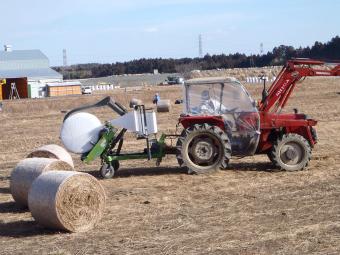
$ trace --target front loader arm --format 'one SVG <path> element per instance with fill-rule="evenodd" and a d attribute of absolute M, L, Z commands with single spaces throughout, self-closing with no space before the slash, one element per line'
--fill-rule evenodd
<path fill-rule="evenodd" d="M 65 115 L 63 122 L 70 116 L 75 113 L 81 111 L 93 108 L 95 108 L 107 106 L 109 107 L 115 112 L 121 116 L 127 113 L 128 112 L 124 106 L 119 103 L 115 101 L 110 97 L 109 96 L 94 104 L 90 105 L 83 106 L 72 110 Z"/>
<path fill-rule="evenodd" d="M 267 97 L 263 98 L 259 106 L 259 110 L 263 112 L 270 112 L 275 113 L 279 112 L 284 108 L 298 81 L 305 77 L 312 76 L 340 76 L 340 63 L 333 63 L 336 65 L 331 70 L 323 69 L 317 69 L 312 66 L 323 66 L 327 64 L 322 61 L 317 60 L 301 59 L 296 59 L 288 61 L 279 74 L 277 78 L 269 89 Z"/>

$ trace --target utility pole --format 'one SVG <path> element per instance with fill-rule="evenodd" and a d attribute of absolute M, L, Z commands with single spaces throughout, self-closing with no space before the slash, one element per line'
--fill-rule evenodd
<path fill-rule="evenodd" d="M 253 56 L 252 54 L 249 60 L 249 63 L 250 67 L 255 67 L 255 62 Z"/>
<path fill-rule="evenodd" d="M 67 65 L 67 54 L 66 49 L 63 49 L 63 66 L 66 67 Z"/>
<path fill-rule="evenodd" d="M 198 41 L 199 45 L 199 58 L 203 58 L 203 47 L 202 36 L 203 35 L 199 34 L 199 39 L 198 37 L 199 43 Z"/>

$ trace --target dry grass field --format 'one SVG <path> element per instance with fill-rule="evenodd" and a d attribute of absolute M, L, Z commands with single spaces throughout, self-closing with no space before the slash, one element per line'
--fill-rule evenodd
<path fill-rule="evenodd" d="M 23 211 L 16 207 L 9 190 L 10 174 L 16 163 L 36 147 L 51 143 L 60 143 L 59 132 L 65 110 L 101 99 L 104 95 L 69 97 L 55 99 L 25 100 L 14 102 L 4 102 L 4 110 L 0 115 L 0 254 L 340 254 L 340 79 L 308 79 L 298 86 L 289 103 L 286 111 L 291 111 L 295 107 L 319 120 L 318 128 L 319 142 L 314 151 L 312 160 L 307 170 L 294 173 L 275 171 L 266 156 L 257 156 L 241 159 L 232 159 L 229 170 L 221 171 L 207 176 L 197 175 L 187 175 L 183 169 L 179 168 L 174 157 L 170 156 L 163 161 L 161 167 L 155 167 L 154 162 L 140 161 L 121 162 L 121 169 L 113 180 L 100 180 L 107 193 L 107 205 L 104 217 L 96 228 L 89 232 L 76 234 L 47 230 L 37 225 L 28 211 Z M 159 91 L 162 97 L 174 100 L 181 97 L 181 87 L 163 87 L 146 89 L 142 91 L 121 91 L 110 94 L 116 99 L 126 105 L 131 97 L 138 97 L 150 103 L 154 92 Z M 161 132 L 174 132 L 182 106 L 176 104 L 170 113 L 157 114 Z M 77 154 L 73 156 L 77 170 L 91 173 L 98 178 L 99 161 L 89 165 L 84 165 Z M 95 110 L 96 115 L 103 120 L 115 117 L 108 109 Z M 126 149 L 135 150 L 138 144 L 142 148 L 143 144 L 136 140 L 130 135 L 125 146 Z M 261 91 L 261 85 L 248 85 L 251 94 L 258 98 Z"/>

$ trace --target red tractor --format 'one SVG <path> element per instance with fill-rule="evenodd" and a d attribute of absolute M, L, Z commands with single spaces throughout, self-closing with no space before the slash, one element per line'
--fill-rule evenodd
<path fill-rule="evenodd" d="M 333 64 L 330 69 L 325 62 L 321 61 L 305 59 L 295 59 L 287 62 L 275 81 L 267 91 L 264 85 L 262 99 L 258 104 L 252 99 L 247 91 L 237 80 L 230 78 L 202 78 L 189 80 L 185 84 L 184 106 L 185 110 L 179 120 L 184 129 L 177 141 L 177 160 L 180 165 L 188 167 L 190 173 L 206 173 L 219 168 L 226 169 L 232 156 L 250 156 L 256 154 L 266 154 L 276 167 L 289 171 L 296 171 L 304 169 L 308 164 L 311 158 L 312 150 L 317 142 L 316 126 L 317 121 L 297 111 L 293 113 L 281 113 L 295 87 L 300 80 L 308 76 L 340 76 L 340 64 Z"/>
<path fill-rule="evenodd" d="M 312 149 L 317 142 L 317 136 L 314 128 L 316 121 L 297 111 L 287 114 L 282 111 L 299 80 L 308 76 L 340 76 L 340 64 L 334 64 L 330 67 L 321 61 L 296 59 L 288 61 L 268 91 L 264 87 L 261 101 L 257 103 L 253 100 L 245 88 L 235 78 L 203 78 L 188 80 L 184 85 L 184 113 L 179 117 L 179 122 L 184 128 L 181 135 L 162 134 L 159 140 L 154 138 L 158 131 L 155 112 L 146 109 L 144 105 L 138 105 L 130 112 L 117 102 L 108 97 L 93 105 L 83 106 L 72 110 L 65 116 L 61 131 L 61 138 L 65 146 L 69 151 L 80 154 L 83 161 L 89 163 L 100 156 L 102 164 L 100 172 L 104 178 L 111 178 L 119 168 L 120 160 L 145 159 L 157 159 L 157 166 L 167 154 L 176 154 L 179 165 L 188 167 L 189 173 L 207 173 L 220 168 L 226 169 L 232 156 L 246 157 L 256 154 L 267 154 L 269 158 L 278 168 L 290 171 L 296 171 L 301 170 L 307 166 L 311 158 Z M 125 132 L 131 132 L 137 135 L 137 139 L 146 139 L 146 147 L 143 151 L 122 153 Z M 87 109 L 108 106 L 121 117 L 108 121 L 104 125 L 93 115 L 81 112 Z M 170 138 L 177 137 L 176 147 L 167 146 L 165 142 L 166 137 Z"/>

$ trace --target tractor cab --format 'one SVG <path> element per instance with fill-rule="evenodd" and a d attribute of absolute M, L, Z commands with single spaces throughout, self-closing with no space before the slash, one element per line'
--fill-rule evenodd
<path fill-rule="evenodd" d="M 219 126 L 228 136 L 231 144 L 232 154 L 242 156 L 253 155 L 256 151 L 260 134 L 260 117 L 255 102 L 250 96 L 247 91 L 239 81 L 234 78 L 222 77 L 211 77 L 207 78 L 200 78 L 189 80 L 184 84 L 184 117 L 180 120 L 185 128 L 196 123 L 205 123 Z"/>

